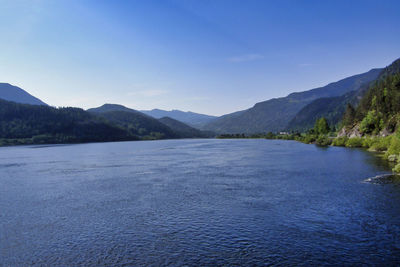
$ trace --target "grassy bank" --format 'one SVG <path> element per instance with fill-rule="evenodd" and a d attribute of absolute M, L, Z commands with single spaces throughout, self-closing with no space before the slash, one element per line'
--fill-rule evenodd
<path fill-rule="evenodd" d="M 383 154 L 383 158 L 391 162 L 396 163 L 396 165 L 393 169 L 394 172 L 400 173 L 400 129 L 395 134 L 388 136 L 384 137 L 378 136 L 371 136 L 357 137 L 349 138 L 345 136 L 343 137 L 333 137 L 326 134 L 303 134 L 294 139 L 304 143 L 310 144 L 314 144 L 322 146 L 338 146 L 352 148 L 364 148 L 374 152 L 379 152 Z"/>
<path fill-rule="evenodd" d="M 350 138 L 344 137 L 339 137 L 333 140 L 332 145 L 336 146 L 355 147 L 359 147 L 368 149 L 370 151 L 380 152 L 383 153 L 383 157 L 390 162 L 397 163 L 393 170 L 395 172 L 400 173 L 400 135 L 399 131 L 395 134 L 390 136 L 384 137 L 371 136 Z"/>

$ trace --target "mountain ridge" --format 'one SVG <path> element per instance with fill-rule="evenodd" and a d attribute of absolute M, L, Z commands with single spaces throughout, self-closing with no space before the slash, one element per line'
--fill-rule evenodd
<path fill-rule="evenodd" d="M 143 113 L 153 117 L 157 119 L 159 119 L 163 117 L 168 117 L 179 121 L 189 125 L 196 128 L 200 128 L 207 123 L 217 118 L 217 116 L 208 115 L 189 111 L 183 111 L 176 109 L 170 110 L 170 111 L 159 109 L 153 109 L 151 110 L 141 110 L 139 111 Z"/>
<path fill-rule="evenodd" d="M 122 105 L 116 104 L 105 104 L 99 107 L 88 109 L 88 112 L 97 116 L 105 119 L 127 130 L 131 134 L 146 139 L 160 139 L 179 138 L 179 135 L 172 130 L 171 128 L 152 117 L 142 113 L 136 110 L 128 108 Z"/>
<path fill-rule="evenodd" d="M 88 109 L 87 111 L 105 119 L 123 128 L 128 130 L 130 134 L 147 139 L 159 139 L 182 138 L 203 138 L 212 137 L 211 133 L 204 132 L 194 128 L 180 121 L 167 117 L 157 119 L 141 112 L 118 104 L 105 104 L 99 107 Z"/>
<path fill-rule="evenodd" d="M 335 97 L 340 96 L 348 92 L 354 91 L 364 84 L 374 80 L 378 75 L 381 70 L 375 68 L 367 72 L 350 76 L 335 82 L 328 84 L 324 86 L 301 92 L 292 93 L 285 97 L 275 98 L 257 103 L 252 107 L 246 110 L 240 111 L 222 116 L 205 125 L 202 129 L 214 131 L 218 133 L 226 133 L 230 134 L 241 133 L 249 134 L 267 132 L 276 132 L 285 129 L 289 123 L 302 108 L 316 99 L 324 97 Z"/>
<path fill-rule="evenodd" d="M 334 97 L 322 99 L 317 99 L 312 102 L 299 111 L 296 115 L 290 122 L 288 125 L 287 130 L 303 131 L 311 128 L 316 120 L 322 117 L 326 118 L 331 127 L 340 126 L 340 123 L 346 111 L 348 104 L 356 108 L 358 105 L 370 89 L 372 87 L 381 80 L 382 80 L 387 76 L 392 75 L 399 71 L 399 59 L 397 59 L 388 66 L 381 69 L 375 80 L 362 84 L 358 90 L 349 92 L 339 97 Z"/>
<path fill-rule="evenodd" d="M 12 102 L 24 104 L 39 105 L 44 105 L 48 105 L 38 98 L 28 93 L 28 92 L 17 86 L 15 86 L 9 83 L 0 83 L 0 99 L 1 99 Z"/>

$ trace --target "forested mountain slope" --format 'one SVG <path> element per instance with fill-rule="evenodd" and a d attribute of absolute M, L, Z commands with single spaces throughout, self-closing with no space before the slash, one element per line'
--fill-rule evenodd
<path fill-rule="evenodd" d="M 358 89 L 364 84 L 369 82 L 375 80 L 381 69 L 373 69 L 368 72 L 343 79 L 337 82 L 331 83 L 325 86 L 302 92 L 293 93 L 285 97 L 273 99 L 258 103 L 253 107 L 247 110 L 237 112 L 220 117 L 205 125 L 203 129 L 214 131 L 220 133 L 257 133 L 282 130 L 287 128 L 289 123 L 301 109 L 314 100 L 319 98 L 340 96 L 348 92 L 354 91 Z"/>
<path fill-rule="evenodd" d="M 88 109 L 89 112 L 105 119 L 127 130 L 130 134 L 138 136 L 145 139 L 158 139 L 175 138 L 179 138 L 179 135 L 172 130 L 171 128 L 154 118 L 135 110 L 127 108 L 121 105 L 110 104 L 106 104 L 98 108 Z"/>
<path fill-rule="evenodd" d="M 206 138 L 211 137 L 214 135 L 213 134 L 209 132 L 205 132 L 192 127 L 177 120 L 168 117 L 164 117 L 157 120 L 166 125 L 170 128 L 181 138 Z"/>
<path fill-rule="evenodd" d="M 5 144 L 32 143 L 66 143 L 89 142 L 112 141 L 135 140 L 139 137 L 132 135 L 125 130 L 93 115 L 79 108 L 57 108 L 41 105 L 18 104 L 18 103 L 0 100 L 0 137 Z"/>
<path fill-rule="evenodd" d="M 400 117 L 400 58 L 383 70 L 376 82 L 373 83 L 364 95 L 356 108 L 349 106 L 345 114 L 344 121 L 345 127 L 351 128 L 355 125 L 359 125 L 361 132 L 365 134 L 376 134 L 385 129 L 389 132 L 393 132 L 399 125 Z"/>

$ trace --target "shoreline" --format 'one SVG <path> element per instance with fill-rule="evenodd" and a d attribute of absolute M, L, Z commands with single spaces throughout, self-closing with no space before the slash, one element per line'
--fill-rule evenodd
<path fill-rule="evenodd" d="M 389 162 L 393 164 L 392 172 L 396 174 L 400 174 L 400 138 L 395 134 L 390 135 L 385 137 L 379 136 L 351 137 L 343 136 L 339 137 L 335 137 L 328 134 L 322 134 L 318 135 L 312 134 L 288 134 L 284 135 L 274 134 L 271 133 L 270 136 L 260 134 L 251 136 L 244 136 L 240 134 L 232 135 L 223 135 L 216 138 L 222 139 L 256 139 L 279 140 L 290 140 L 300 142 L 306 144 L 311 144 L 322 147 L 335 147 L 358 148 L 365 149 L 366 151 L 378 154 L 377 156 L 381 157 Z"/>

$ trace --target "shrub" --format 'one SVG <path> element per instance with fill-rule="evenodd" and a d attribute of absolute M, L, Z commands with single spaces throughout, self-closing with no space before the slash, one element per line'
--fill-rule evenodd
<path fill-rule="evenodd" d="M 398 163 L 393 169 L 394 172 L 399 173 L 400 173 L 400 163 Z"/>
<path fill-rule="evenodd" d="M 55 139 L 53 136 L 49 135 L 42 134 L 44 135 L 37 135 L 32 137 L 32 142 L 36 144 L 40 144 L 49 143 L 53 141 L 54 143 Z"/>
<path fill-rule="evenodd" d="M 316 140 L 316 144 L 320 146 L 328 146 L 332 143 L 331 139 L 324 135 L 319 135 L 317 139 Z"/>
<path fill-rule="evenodd" d="M 354 148 L 355 147 L 363 147 L 363 138 L 355 137 L 353 138 L 349 138 L 346 143 L 345 146 L 348 147 Z"/>
<path fill-rule="evenodd" d="M 365 117 L 361 122 L 360 126 L 360 130 L 365 134 L 376 133 L 383 127 L 383 121 L 381 118 L 381 114 L 376 112 L 375 110 L 371 110 L 373 111 L 369 111 L 367 115 Z"/>
<path fill-rule="evenodd" d="M 303 142 L 308 144 L 312 143 L 316 141 L 316 136 L 314 135 L 309 134 L 307 135 L 303 138 Z"/>
<path fill-rule="evenodd" d="M 345 146 L 348 139 L 348 137 L 344 136 L 342 137 L 338 137 L 333 140 L 332 145 L 335 146 Z"/>
<path fill-rule="evenodd" d="M 374 144 L 378 142 L 378 138 L 374 137 L 367 137 L 365 138 L 364 138 L 362 146 L 366 148 L 371 148 Z"/>
<path fill-rule="evenodd" d="M 385 158 L 388 159 L 389 156 L 392 155 L 396 155 L 400 154 L 400 140 L 397 136 L 393 136 L 390 141 L 390 144 L 385 154 Z"/>
<path fill-rule="evenodd" d="M 388 136 L 386 137 L 382 137 L 376 138 L 376 142 L 370 147 L 370 150 L 384 152 L 382 151 L 387 151 L 389 147 L 391 142 L 392 136 Z"/>

